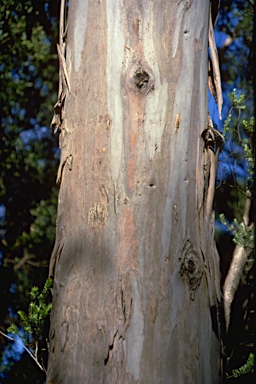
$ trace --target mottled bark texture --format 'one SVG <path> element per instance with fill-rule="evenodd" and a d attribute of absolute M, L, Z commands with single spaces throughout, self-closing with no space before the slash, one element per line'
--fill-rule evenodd
<path fill-rule="evenodd" d="M 60 182 L 56 242 L 52 257 L 50 274 L 54 274 L 53 302 L 47 382 L 56 384 L 141 383 L 210 384 L 219 382 L 220 343 L 218 337 L 219 268 L 217 254 L 213 238 L 213 227 L 211 210 L 214 152 L 207 139 L 209 127 L 207 99 L 208 67 L 208 35 L 210 4 L 207 0 L 186 1 L 156 0 L 71 0 L 69 4 L 67 46 L 61 43 L 61 71 L 62 85 L 57 113 L 59 113 L 61 158 L 58 178 Z"/>

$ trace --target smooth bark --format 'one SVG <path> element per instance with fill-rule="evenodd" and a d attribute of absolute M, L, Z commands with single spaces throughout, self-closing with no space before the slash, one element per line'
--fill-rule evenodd
<path fill-rule="evenodd" d="M 131 0 L 74 0 L 69 2 L 68 33 L 66 51 L 66 73 L 62 70 L 63 96 L 61 105 L 61 158 L 58 178 L 61 183 L 59 197 L 56 242 L 52 257 L 50 274 L 54 274 L 53 307 L 51 318 L 50 344 L 47 383 L 61 384 L 108 383 L 198 383 L 218 383 L 220 371 L 220 347 L 218 326 L 219 276 L 218 256 L 213 238 L 213 218 L 209 207 L 215 158 L 206 134 L 209 130 L 207 101 L 209 1 Z"/>

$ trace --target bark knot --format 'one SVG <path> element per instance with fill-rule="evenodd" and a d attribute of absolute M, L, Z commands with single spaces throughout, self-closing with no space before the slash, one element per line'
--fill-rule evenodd
<path fill-rule="evenodd" d="M 140 90 L 144 85 L 147 86 L 147 84 L 149 81 L 149 76 L 147 72 L 141 67 L 139 68 L 138 68 L 133 77 L 135 84 Z"/>
<path fill-rule="evenodd" d="M 127 84 L 129 89 L 134 91 L 137 92 L 146 94 L 152 90 L 154 89 L 154 84 L 155 80 L 153 72 L 146 61 L 143 59 L 140 60 L 132 63 L 128 71 L 127 76 Z"/>
<path fill-rule="evenodd" d="M 190 296 L 191 300 L 194 300 L 196 290 L 200 285 L 203 273 L 202 261 L 198 253 L 194 248 L 190 241 L 187 240 L 183 249 L 182 254 L 182 260 L 180 270 L 180 276 L 184 277 L 189 286 Z"/>

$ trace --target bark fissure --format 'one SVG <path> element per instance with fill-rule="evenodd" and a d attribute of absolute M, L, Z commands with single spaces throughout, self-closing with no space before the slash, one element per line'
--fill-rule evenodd
<path fill-rule="evenodd" d="M 112 344 L 109 345 L 108 350 L 108 354 L 104 361 L 104 365 L 107 365 L 108 364 L 111 352 L 114 348 L 115 341 L 118 334 L 118 330 L 117 330 L 114 335 L 113 337 L 113 341 Z"/>

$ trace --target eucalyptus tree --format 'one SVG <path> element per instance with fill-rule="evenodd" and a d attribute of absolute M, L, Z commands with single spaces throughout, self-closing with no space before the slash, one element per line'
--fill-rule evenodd
<path fill-rule="evenodd" d="M 61 157 L 58 174 L 60 189 L 58 200 L 57 231 L 55 245 L 51 259 L 49 275 L 54 277 L 47 383 L 196 383 L 218 383 L 220 378 L 220 340 L 219 311 L 220 297 L 218 256 L 214 242 L 212 206 L 215 184 L 216 166 L 221 136 L 215 129 L 208 114 L 208 40 L 211 52 L 213 76 L 211 84 L 216 93 L 220 115 L 222 102 L 216 49 L 213 36 L 213 27 L 216 10 L 209 1 L 118 1 L 78 1 L 68 2 L 68 22 L 65 16 L 65 3 L 61 3 L 60 36 L 58 50 L 60 65 L 60 84 L 53 125 L 60 130 Z"/>

